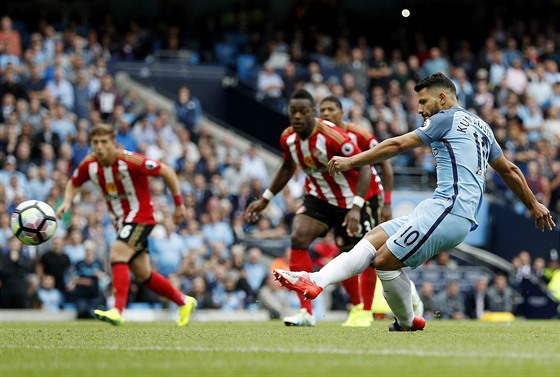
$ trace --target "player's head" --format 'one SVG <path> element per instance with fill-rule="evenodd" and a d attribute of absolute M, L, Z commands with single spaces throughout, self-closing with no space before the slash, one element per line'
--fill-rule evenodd
<path fill-rule="evenodd" d="M 305 138 L 310 135 L 313 130 L 315 123 L 315 105 L 313 97 L 309 92 L 303 89 L 297 89 L 291 96 L 289 101 L 288 112 L 291 124 L 294 129 L 301 137 Z"/>
<path fill-rule="evenodd" d="M 442 110 L 450 108 L 457 105 L 456 88 L 453 82 L 443 74 L 438 72 L 420 81 L 413 89 L 418 93 L 418 113 L 427 118 L 437 113 Z"/>
<path fill-rule="evenodd" d="M 103 165 L 108 166 L 114 162 L 116 147 L 116 130 L 112 125 L 106 124 L 98 124 L 93 126 L 90 132 L 90 142 L 93 152 L 98 158 Z"/>
<path fill-rule="evenodd" d="M 324 98 L 320 103 L 320 116 L 321 118 L 332 122 L 342 127 L 344 113 L 343 109 L 342 104 L 338 98 L 332 95 Z"/>

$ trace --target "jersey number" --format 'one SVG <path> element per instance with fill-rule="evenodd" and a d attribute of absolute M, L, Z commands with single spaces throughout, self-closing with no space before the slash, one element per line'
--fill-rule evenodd
<path fill-rule="evenodd" d="M 409 226 L 406 230 L 399 235 L 397 239 L 394 240 L 394 243 L 401 247 L 407 247 L 411 245 L 417 241 L 420 235 L 420 232 L 416 230 L 411 231 L 412 227 L 413 226 Z"/>
<path fill-rule="evenodd" d="M 121 238 L 126 239 L 130 236 L 130 233 L 132 229 L 132 226 L 130 225 L 126 225 L 120 230 L 119 235 Z"/>
<path fill-rule="evenodd" d="M 489 155 L 489 139 L 485 136 L 479 137 L 478 133 L 474 132 L 474 138 L 476 146 L 477 156 L 477 167 L 476 174 L 480 176 L 484 176 L 486 172 L 487 168 L 487 163 Z"/>

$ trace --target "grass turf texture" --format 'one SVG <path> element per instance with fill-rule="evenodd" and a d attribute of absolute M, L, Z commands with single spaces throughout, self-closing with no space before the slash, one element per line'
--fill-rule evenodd
<path fill-rule="evenodd" d="M 321 322 L 314 328 L 285 327 L 282 322 L 235 323 L 193 322 L 186 328 L 175 328 L 172 323 L 128 323 L 120 328 L 96 321 L 81 321 L 62 323 L 0 323 L 0 376 L 105 376 L 192 376 L 324 376 L 470 376 L 560 376 L 560 321 L 517 321 L 510 323 L 485 323 L 465 321 L 430 321 L 424 332 L 404 333 L 390 333 L 387 329 L 390 321 L 375 321 L 372 328 L 342 328 L 339 322 Z"/>

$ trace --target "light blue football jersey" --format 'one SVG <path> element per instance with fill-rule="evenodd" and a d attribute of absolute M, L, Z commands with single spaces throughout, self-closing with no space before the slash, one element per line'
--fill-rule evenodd
<path fill-rule="evenodd" d="M 481 203 L 485 186 L 485 179 L 488 163 L 497 159 L 502 155 L 502 150 L 496 141 L 490 126 L 479 117 L 458 106 L 442 111 L 425 120 L 424 125 L 415 131 L 426 145 L 430 145 L 437 164 L 437 186 L 434 192 L 433 198 L 445 199 L 450 201 L 448 212 L 470 219 L 472 223 L 471 232 L 478 226 L 476 219 Z"/>

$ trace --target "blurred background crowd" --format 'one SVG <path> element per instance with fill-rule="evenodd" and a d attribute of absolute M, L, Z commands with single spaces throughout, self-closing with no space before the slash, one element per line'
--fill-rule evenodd
<path fill-rule="evenodd" d="M 413 86 L 419 79 L 441 70 L 455 81 L 461 105 L 482 117 L 492 128 L 505 154 L 520 167 L 533 191 L 560 223 L 560 35 L 557 22 L 541 22 L 542 17 L 499 18 L 477 30 L 473 37 L 434 32 L 432 28 L 403 37 L 395 29 L 379 35 L 364 32 L 364 25 L 354 24 L 349 14 L 337 12 L 335 1 L 293 1 L 286 20 L 272 22 L 255 1 L 240 2 L 193 25 L 177 21 L 146 23 L 133 16 L 118 24 L 109 13 L 93 22 L 82 17 L 65 17 L 62 12 L 25 17 L 8 13 L 0 15 L 0 274 L 1 308 L 77 309 L 80 317 L 88 318 L 93 307 L 104 306 L 111 297 L 107 249 L 116 236 L 106 214 L 105 205 L 93 187 L 86 186 L 70 213 L 61 220 L 55 238 L 40 247 L 24 247 L 11 236 L 10 214 L 18 203 L 28 199 L 43 200 L 55 208 L 61 203 L 64 185 L 79 161 L 90 152 L 87 130 L 98 121 L 113 124 L 118 131 L 117 141 L 124 147 L 174 166 L 181 182 L 189 219 L 177 228 L 170 221 L 173 202 L 160 180 L 150 182 L 158 223 L 150 238 L 153 266 L 186 293 L 196 297 L 201 307 L 233 312 L 265 308 L 277 319 L 300 305 L 290 292 L 280 290 L 270 277 L 270 269 L 287 266 L 288 248 L 275 257 L 246 242 L 250 239 L 286 239 L 290 232 L 291 220 L 303 193 L 304 174 L 298 172 L 255 225 L 245 222 L 242 215 L 246 204 L 263 193 L 271 175 L 255 144 L 241 151 L 226 140 L 218 143 L 205 121 L 203 105 L 189 87 L 178 82 L 173 111 L 158 108 L 149 97 L 142 97 L 135 89 L 119 89 L 109 65 L 116 61 L 145 61 L 161 50 L 170 62 L 186 51 L 192 64 L 222 65 L 262 103 L 283 114 L 292 90 L 302 87 L 311 92 L 317 102 L 331 93 L 341 99 L 348 119 L 372 131 L 380 141 L 412 130 L 421 125 Z M 465 288 L 452 281 L 438 292 L 426 281 L 418 285 L 427 312 L 442 318 L 480 318 L 480 307 L 473 308 L 471 290 L 488 292 L 493 302 L 484 309 L 514 312 L 520 301 L 515 278 L 498 274 L 491 282 L 485 277 Z M 531 257 L 531 250 L 519 250 L 519 260 L 512 261 L 520 274 L 536 274 L 544 285 L 551 283 L 558 268 L 558 255 L 553 253 L 549 260 Z M 395 166 L 419 168 L 434 180 L 435 163 L 429 146 L 392 159 Z M 133 282 L 129 306 L 161 308 L 172 306 Z M 331 235 L 314 243 L 311 249 L 317 268 L 338 253 Z M 522 207 L 494 173 L 488 175 L 488 189 L 495 197 L 522 212 Z M 336 288 L 326 309 L 345 309 L 348 301 L 342 289 Z M 453 260 L 431 262 L 449 267 Z"/>

